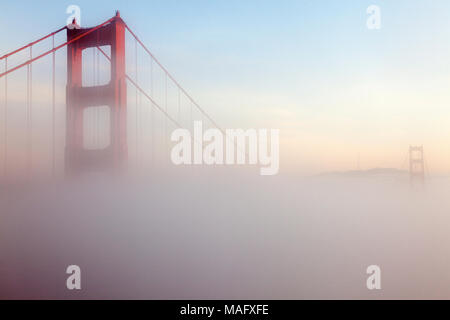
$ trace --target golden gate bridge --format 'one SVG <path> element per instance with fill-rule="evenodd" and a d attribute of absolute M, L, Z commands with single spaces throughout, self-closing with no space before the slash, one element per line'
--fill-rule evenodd
<path fill-rule="evenodd" d="M 202 120 L 205 125 L 221 129 L 208 113 L 198 104 L 160 62 L 121 17 L 118 10 L 115 16 L 92 28 L 80 28 L 74 19 L 72 26 L 66 26 L 0 57 L 4 69 L 0 74 L 4 87 L 3 93 L 2 168 L 4 178 L 19 173 L 29 177 L 37 172 L 55 175 L 61 173 L 72 174 L 101 169 L 124 169 L 134 157 L 134 163 L 155 165 L 159 153 L 167 155 L 169 152 L 157 152 L 167 148 L 168 132 L 169 128 L 183 128 L 192 129 L 193 120 Z M 36 82 L 33 78 L 33 68 L 47 57 L 51 57 L 51 75 L 49 100 L 38 107 L 33 100 L 37 93 L 32 89 Z M 63 49 L 67 50 L 67 77 L 65 95 L 65 118 L 58 127 L 57 79 L 56 53 Z M 9 83 L 11 76 L 25 69 L 26 88 L 18 92 L 20 103 L 11 104 Z M 41 120 L 42 131 L 34 127 L 34 118 L 38 115 L 42 118 L 45 110 L 49 111 L 47 121 Z M 35 48 L 46 41 L 50 42 L 51 48 L 38 53 Z M 58 45 L 55 38 L 65 30 L 67 38 Z M 12 65 L 11 61 L 19 54 L 25 55 L 25 60 Z M 135 54 L 126 54 L 131 49 Z"/>
<path fill-rule="evenodd" d="M 115 16 L 94 27 L 81 29 L 74 20 L 71 26 L 65 26 L 0 57 L 0 63 L 3 67 L 0 77 L 4 87 L 0 92 L 3 96 L 2 129 L 0 150 L 1 176 L 5 181 L 8 177 L 15 179 L 19 176 L 30 177 L 37 173 L 52 176 L 109 169 L 121 170 L 132 163 L 138 167 L 156 167 L 169 161 L 168 140 L 170 129 L 181 128 L 192 130 L 194 120 L 202 120 L 204 126 L 213 127 L 225 132 L 179 83 L 120 16 L 118 10 Z M 36 81 L 33 77 L 33 69 L 47 57 L 51 57 L 48 101 L 40 102 L 39 106 L 34 102 Z M 424 180 L 423 148 L 416 147 L 409 152 L 411 180 Z M 66 91 L 57 93 L 57 77 L 56 52 L 66 50 L 65 68 L 66 74 Z M 10 77 L 16 74 L 22 86 L 16 93 L 16 103 L 11 102 Z M 38 52 L 35 48 L 47 41 L 51 48 Z M 66 31 L 66 39 L 57 45 L 56 37 Z M 18 54 L 26 59 L 15 64 L 11 63 Z M 41 118 L 41 130 L 35 127 L 37 117 Z M 64 119 L 58 120 L 57 113 L 65 112 Z M 413 151 L 420 151 L 419 158 L 415 160 Z M 61 97 L 62 103 L 57 103 L 57 96 Z M 26 80 L 24 89 L 22 75 Z M 21 69 L 27 73 L 20 74 Z M 49 71 L 44 67 L 44 73 Z"/>

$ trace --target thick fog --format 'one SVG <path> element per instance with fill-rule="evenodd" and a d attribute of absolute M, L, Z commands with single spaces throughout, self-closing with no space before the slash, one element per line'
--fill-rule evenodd
<path fill-rule="evenodd" d="M 299 176 L 283 173 L 273 177 L 260 176 L 256 170 L 237 168 L 178 168 L 169 174 L 163 171 L 132 178 L 92 175 L 65 181 L 3 186 L 0 197 L 0 298 L 127 298 L 150 299 L 258 299 L 363 298 L 383 299 L 400 298 L 450 298 L 450 237 L 448 231 L 450 219 L 449 179 L 442 177 L 428 178 L 425 186 L 411 187 L 406 174 L 382 174 Z M 66 267 L 73 264 L 81 267 L 82 291 L 69 291 L 66 287 Z M 369 291 L 366 287 L 366 267 L 377 264 L 381 268 L 382 290 Z"/>

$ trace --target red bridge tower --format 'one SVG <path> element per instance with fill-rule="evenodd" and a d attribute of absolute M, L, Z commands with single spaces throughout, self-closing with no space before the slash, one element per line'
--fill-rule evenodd
<path fill-rule="evenodd" d="M 412 186 L 416 183 L 414 182 L 418 182 L 422 185 L 424 185 L 425 181 L 425 172 L 424 155 L 424 151 L 423 146 L 410 146 L 409 155 L 410 153 L 410 181 Z"/>
<path fill-rule="evenodd" d="M 127 94 L 125 66 L 125 24 L 117 11 L 115 18 L 108 24 L 69 44 L 67 50 L 68 58 L 66 99 L 67 111 L 66 138 L 66 165 L 66 172 L 70 174 L 106 168 L 115 169 L 123 168 L 126 164 L 128 151 L 127 142 Z M 88 150 L 83 147 L 83 112 L 87 107 L 108 106 L 110 110 L 110 145 L 103 149 Z M 82 53 L 84 49 L 99 47 L 107 45 L 111 46 L 111 75 L 109 83 L 101 86 L 83 87 L 82 82 Z M 67 28 L 67 40 L 69 41 L 94 28 L 71 29 Z"/>

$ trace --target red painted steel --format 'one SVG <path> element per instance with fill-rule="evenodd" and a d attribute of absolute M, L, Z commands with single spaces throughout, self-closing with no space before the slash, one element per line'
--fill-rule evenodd
<path fill-rule="evenodd" d="M 90 29 L 67 29 L 67 38 L 68 42 L 67 51 L 67 89 L 66 100 L 67 108 L 65 166 L 68 174 L 99 170 L 104 168 L 113 169 L 120 169 L 125 167 L 128 158 L 127 135 L 127 94 L 125 66 L 125 24 L 118 13 L 109 23 L 94 31 Z M 83 146 L 83 113 L 85 108 L 105 105 L 110 107 L 110 145 L 104 149 L 94 150 L 86 150 Z M 84 49 L 100 47 L 107 45 L 111 46 L 111 80 L 107 85 L 87 87 L 82 87 L 82 53 Z M 83 37 L 79 36 L 87 32 L 91 32 Z M 75 38 L 79 40 L 71 42 Z"/>

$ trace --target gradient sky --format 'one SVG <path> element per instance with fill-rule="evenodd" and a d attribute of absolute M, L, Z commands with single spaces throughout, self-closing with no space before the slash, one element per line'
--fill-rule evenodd
<path fill-rule="evenodd" d="M 122 17 L 152 50 L 159 59 L 210 114 L 224 127 L 259 128 L 264 127 L 281 129 L 281 168 L 303 172 L 355 169 L 359 158 L 361 169 L 376 167 L 402 167 L 409 144 L 424 144 L 430 172 L 450 173 L 450 24 L 450 2 L 445 0 L 424 1 L 414 0 L 380 1 L 323 1 L 193 1 L 65 1 L 2 1 L 0 15 L 0 54 L 16 48 L 65 24 L 67 5 L 78 4 L 82 10 L 82 27 L 96 25 L 113 16 L 116 9 L 120 9 Z M 381 30 L 368 30 L 366 26 L 366 9 L 371 3 L 381 7 Z"/>

